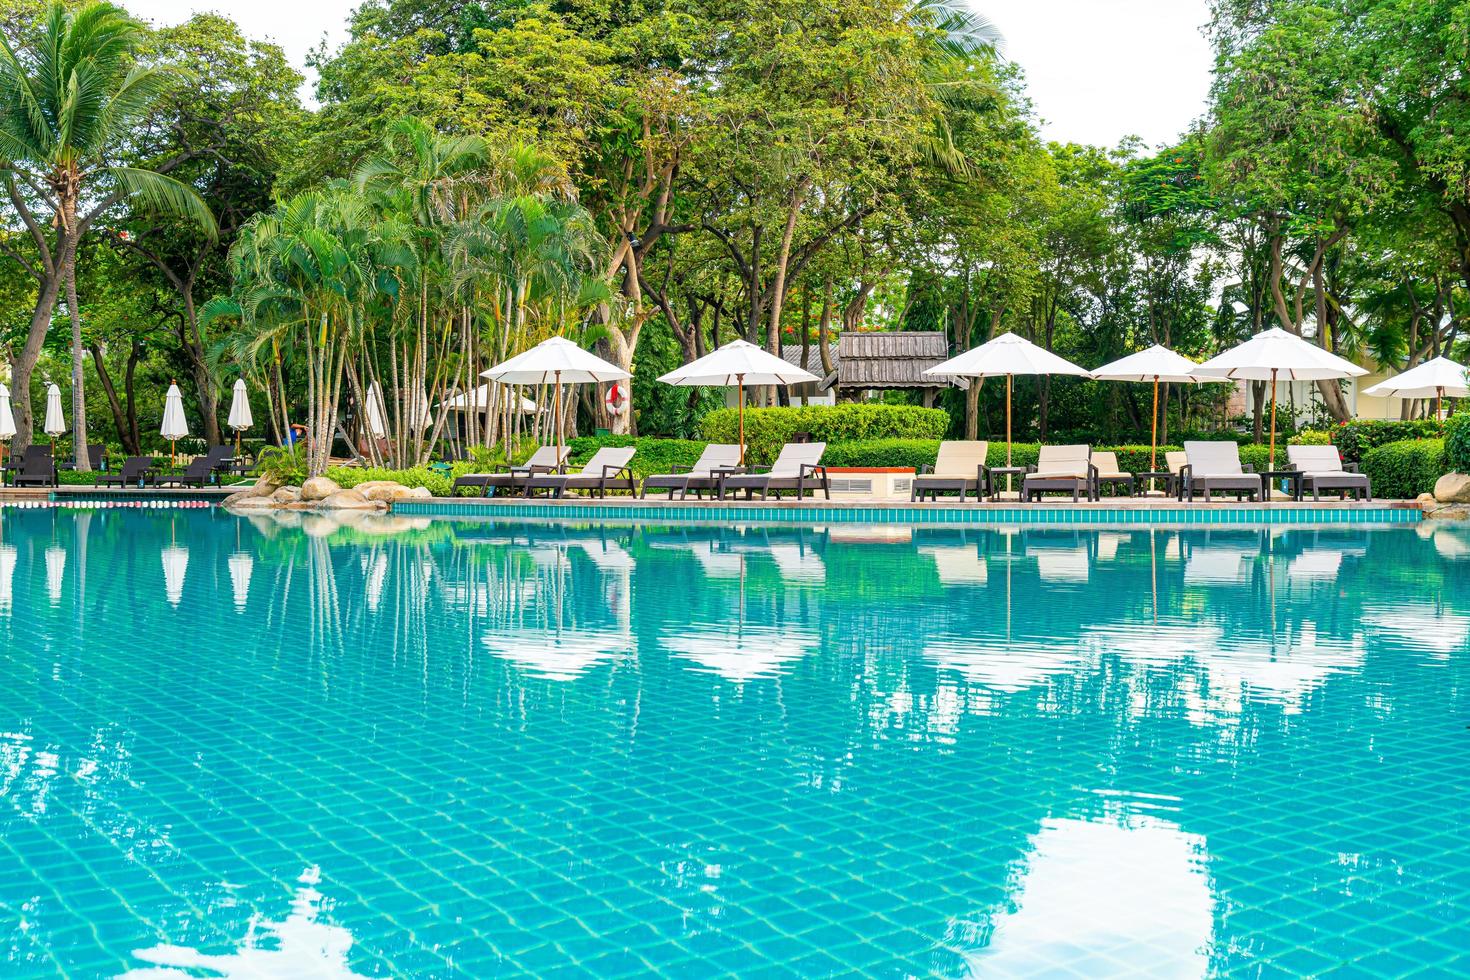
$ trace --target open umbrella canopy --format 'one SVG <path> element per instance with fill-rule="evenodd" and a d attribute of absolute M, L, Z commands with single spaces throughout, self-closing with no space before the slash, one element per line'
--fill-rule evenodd
<path fill-rule="evenodd" d="M 48 436 L 55 437 L 63 435 L 67 430 L 65 419 L 63 415 L 60 388 L 54 383 L 50 383 L 47 390 L 47 405 L 44 426 L 44 431 Z"/>
<path fill-rule="evenodd" d="M 1300 381 L 1329 380 L 1366 375 L 1366 370 L 1317 346 L 1281 328 L 1271 328 L 1199 365 L 1194 371 L 1197 376 L 1237 380 L 1268 381 L 1277 380 Z"/>
<path fill-rule="evenodd" d="M 791 385 L 820 381 L 819 377 L 746 341 L 737 339 L 694 361 L 673 370 L 660 377 L 659 381 L 670 385 L 724 387 L 734 386 Z"/>
<path fill-rule="evenodd" d="M 1090 376 L 1090 372 L 1040 347 L 1013 333 L 1008 332 L 925 371 L 925 377 L 951 376 L 983 378 L 1013 375 L 1047 375 Z"/>
<path fill-rule="evenodd" d="M 164 438 L 172 441 L 187 437 L 189 433 L 181 392 L 176 383 L 172 383 L 167 391 L 160 433 Z"/>
<path fill-rule="evenodd" d="M 1396 397 L 1409 399 L 1445 397 L 1458 398 L 1470 397 L 1470 384 L 1467 380 L 1467 367 L 1443 357 L 1437 357 L 1367 389 L 1362 393 L 1377 397 Z"/>
<path fill-rule="evenodd" d="M 253 417 L 249 402 L 246 384 L 242 378 L 234 382 L 232 401 L 228 419 L 229 428 L 239 431 L 247 430 L 253 426 Z"/>
<path fill-rule="evenodd" d="M 5 385 L 0 384 L 0 440 L 10 439 L 17 434 L 12 409 L 11 398 L 9 390 Z"/>
<path fill-rule="evenodd" d="M 1157 381 L 1167 383 L 1192 383 L 1201 381 L 1216 382 L 1225 380 L 1217 377 L 1199 377 L 1194 372 L 1199 365 L 1162 345 L 1155 345 L 1143 351 L 1127 356 L 1090 372 L 1092 377 L 1099 380 L 1145 383 Z"/>
<path fill-rule="evenodd" d="M 630 378 L 629 373 L 583 349 L 565 338 L 553 337 L 532 348 L 483 372 L 482 377 L 505 384 L 561 384 L 609 382 Z"/>

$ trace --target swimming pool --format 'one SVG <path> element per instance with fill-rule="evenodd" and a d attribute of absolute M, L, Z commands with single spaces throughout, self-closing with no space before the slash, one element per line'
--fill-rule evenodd
<path fill-rule="evenodd" d="M 724 527 L 378 519 L 347 526 L 313 517 L 295 527 L 205 510 L 0 510 L 0 904 L 3 976 L 271 976 L 310 966 L 318 977 L 681 974 L 1165 975 L 1462 972 L 1470 965 L 1470 533 L 1452 528 L 997 529 L 884 526 Z"/>

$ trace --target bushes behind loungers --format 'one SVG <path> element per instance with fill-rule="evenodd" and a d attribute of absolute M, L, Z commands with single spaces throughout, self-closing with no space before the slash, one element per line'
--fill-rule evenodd
<path fill-rule="evenodd" d="M 1446 467 L 1449 472 L 1470 473 L 1470 410 L 1462 410 L 1446 421 L 1445 460 Z"/>
<path fill-rule="evenodd" d="M 1445 439 L 1419 439 L 1394 442 L 1368 450 L 1363 457 L 1360 468 L 1371 480 L 1375 497 L 1386 499 L 1412 499 L 1423 493 L 1432 492 L 1436 481 L 1446 472 Z"/>
<path fill-rule="evenodd" d="M 1407 420 L 1375 420 L 1363 419 L 1350 421 L 1332 430 L 1332 441 L 1338 448 L 1344 462 L 1363 462 L 1367 453 L 1374 448 L 1397 442 L 1440 438 L 1446 435 L 1445 422 L 1431 419 Z"/>
<path fill-rule="evenodd" d="M 950 425 L 948 412 L 912 406 L 872 404 L 844 404 L 840 405 L 750 409 L 745 411 L 745 430 L 748 458 L 753 464 L 769 464 L 796 433 L 809 433 L 812 442 L 824 442 L 831 446 L 841 443 L 889 439 L 937 441 L 944 437 Z M 738 416 L 735 409 L 720 409 L 706 415 L 702 423 L 704 438 L 711 442 L 732 443 L 738 442 Z"/>

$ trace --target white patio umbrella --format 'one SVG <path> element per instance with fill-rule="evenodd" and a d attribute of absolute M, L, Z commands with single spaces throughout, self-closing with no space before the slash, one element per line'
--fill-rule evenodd
<path fill-rule="evenodd" d="M 453 395 L 441 403 L 441 407 L 456 411 L 478 410 L 481 414 L 496 409 L 500 403 L 499 386 L 487 383 L 479 386 L 470 391 Z M 536 402 L 523 396 L 518 399 L 520 412 L 524 414 L 534 414 L 537 410 Z"/>
<path fill-rule="evenodd" d="M 365 415 L 371 438 L 380 439 L 386 438 L 387 432 L 387 426 L 386 417 L 381 390 L 378 382 L 371 382 L 366 395 Z"/>
<path fill-rule="evenodd" d="M 1276 385 L 1278 380 L 1299 381 L 1331 380 L 1366 375 L 1366 370 L 1315 345 L 1281 328 L 1271 328 L 1199 365 L 1194 372 L 1197 376 L 1238 380 L 1269 381 L 1271 385 L 1271 430 L 1268 468 L 1274 470 L 1276 406 Z"/>
<path fill-rule="evenodd" d="M 1015 375 L 1059 375 L 1089 377 L 1089 372 L 1011 332 L 1007 332 L 981 345 L 925 371 L 925 375 L 931 377 L 945 376 L 979 378 L 1004 376 L 1007 382 L 1006 395 L 1007 467 L 1011 466 L 1012 434 L 1012 401 L 1013 379 Z"/>
<path fill-rule="evenodd" d="M 185 417 L 181 391 L 175 382 L 171 382 L 167 392 L 160 434 L 171 443 L 171 466 L 175 465 L 176 449 L 176 441 L 189 435 L 188 425 Z"/>
<path fill-rule="evenodd" d="M 483 372 L 482 377 L 505 384 L 553 384 L 555 393 L 555 419 L 557 447 L 559 455 L 562 447 L 562 419 L 561 384 L 598 383 L 625 380 L 630 377 L 628 372 L 594 355 L 562 337 L 554 337 Z"/>
<path fill-rule="evenodd" d="M 1219 378 L 1201 378 L 1193 373 L 1198 364 L 1161 345 L 1154 345 L 1146 350 L 1127 356 L 1090 372 L 1095 379 L 1141 383 L 1153 382 L 1153 396 L 1150 471 L 1156 471 L 1159 388 L 1160 383 L 1183 383 L 1220 382 Z"/>
<path fill-rule="evenodd" d="M 67 429 L 62 407 L 61 394 L 58 386 L 54 383 L 50 383 L 47 388 L 47 405 L 43 430 L 51 438 L 53 457 L 55 454 L 55 439 L 66 433 Z"/>
<path fill-rule="evenodd" d="M 1436 357 L 1367 389 L 1362 393 L 1377 397 L 1397 397 L 1407 399 L 1436 398 L 1435 412 L 1437 417 L 1441 410 L 1443 397 L 1461 398 L 1470 397 L 1470 384 L 1467 380 L 1467 367 L 1443 357 Z"/>
<path fill-rule="evenodd" d="M 232 401 L 227 424 L 236 432 L 236 456 L 240 456 L 241 440 L 241 433 L 253 426 L 253 417 L 249 402 L 246 382 L 241 378 L 234 383 Z"/>
<path fill-rule="evenodd" d="M 749 385 L 776 385 L 783 386 L 820 381 L 819 377 L 749 342 L 737 339 L 703 357 L 663 375 L 658 380 L 669 385 L 704 387 L 737 387 L 738 425 L 741 465 L 744 461 L 744 386 Z"/>
<path fill-rule="evenodd" d="M 8 442 L 17 434 L 12 410 L 10 391 L 5 385 L 0 384 L 0 443 Z M 0 464 L 4 463 L 5 446 L 0 445 Z"/>

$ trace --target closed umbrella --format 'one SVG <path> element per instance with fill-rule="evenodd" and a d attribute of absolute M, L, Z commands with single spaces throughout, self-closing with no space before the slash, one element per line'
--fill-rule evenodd
<path fill-rule="evenodd" d="M 1268 469 L 1275 470 L 1276 387 L 1278 380 L 1299 381 L 1331 380 L 1366 375 L 1366 370 L 1315 345 L 1281 328 L 1271 328 L 1260 333 L 1241 344 L 1199 365 L 1194 371 L 1195 376 L 1239 380 L 1266 381 L 1271 382 L 1271 431 Z"/>
<path fill-rule="evenodd" d="M 1154 345 L 1146 350 L 1120 359 L 1091 372 L 1094 379 L 1141 383 L 1153 382 L 1153 396 L 1150 471 L 1157 471 L 1156 459 L 1158 435 L 1159 383 L 1194 383 L 1221 380 L 1216 378 L 1201 378 L 1192 373 L 1199 365 L 1162 345 Z"/>
<path fill-rule="evenodd" d="M 980 378 L 1005 376 L 1007 385 L 1006 394 L 1007 468 L 1012 464 L 1012 404 L 1013 378 L 1018 375 L 1058 375 L 1088 377 L 1090 372 L 1008 331 L 981 345 L 925 371 L 925 375 L 931 377 L 959 377 Z"/>
<path fill-rule="evenodd" d="M 242 378 L 236 381 L 233 387 L 233 394 L 231 406 L 228 418 L 228 424 L 236 433 L 236 456 L 240 457 L 241 441 L 241 433 L 253 426 L 253 418 L 249 402 L 246 384 Z"/>
<path fill-rule="evenodd" d="M 559 456 L 562 448 L 562 409 L 560 388 L 562 384 L 599 383 L 629 379 L 628 372 L 594 355 L 562 337 L 554 337 L 482 373 L 482 377 L 505 384 L 535 385 L 554 384 L 556 443 Z"/>
<path fill-rule="evenodd" d="M 43 431 L 52 439 L 52 455 L 55 456 L 55 439 L 66 433 L 67 429 L 63 413 L 60 389 L 54 382 L 47 386 L 47 405 Z"/>
<path fill-rule="evenodd" d="M 366 419 L 370 434 L 375 440 L 386 438 L 387 434 L 387 425 L 381 389 L 377 382 L 371 382 L 366 397 L 366 404 L 365 409 Z"/>
<path fill-rule="evenodd" d="M 1407 399 L 1436 398 L 1435 415 L 1439 415 L 1442 408 L 1442 400 L 1446 397 L 1462 398 L 1470 397 L 1470 386 L 1467 382 L 1467 367 L 1443 357 L 1436 357 L 1367 389 L 1362 393 L 1377 397 L 1397 397 Z"/>
<path fill-rule="evenodd" d="M 172 381 L 167 392 L 160 434 L 171 443 L 171 466 L 175 464 L 176 448 L 176 441 L 189 435 L 180 388 Z"/>
<path fill-rule="evenodd" d="M 5 385 L 0 384 L 0 442 L 7 442 L 17 434 L 12 410 L 10 391 Z M 4 461 L 5 447 L 0 444 L 0 466 Z"/>
<path fill-rule="evenodd" d="M 784 386 L 820 381 L 817 376 L 746 341 L 737 339 L 709 354 L 663 375 L 657 380 L 670 385 L 702 387 L 737 387 L 739 426 L 740 462 L 744 464 L 744 389 L 745 385 Z"/>

